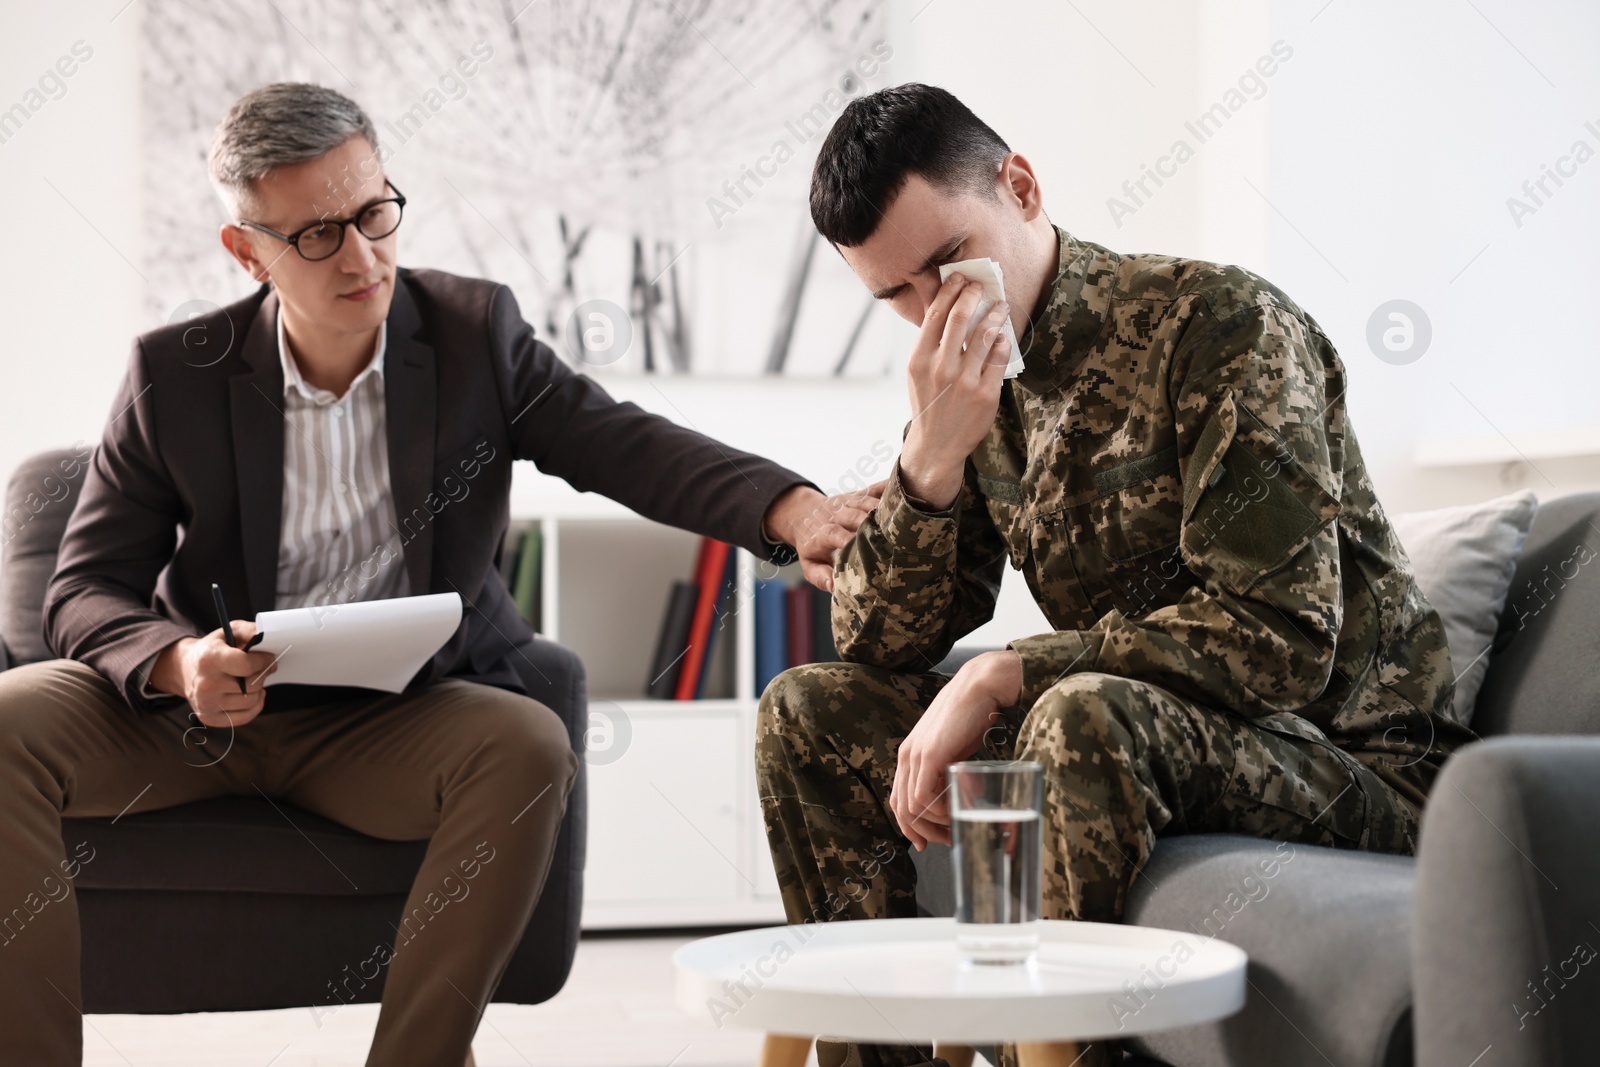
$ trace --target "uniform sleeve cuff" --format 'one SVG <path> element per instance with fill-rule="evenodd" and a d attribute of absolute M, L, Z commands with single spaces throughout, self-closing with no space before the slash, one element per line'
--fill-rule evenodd
<path fill-rule="evenodd" d="M 956 537 L 956 513 L 962 501 L 960 495 L 947 509 L 935 510 L 910 495 L 903 484 L 901 468 L 897 461 L 876 510 L 877 521 L 890 545 L 898 552 L 928 556 L 944 556 L 954 552 Z M 967 492 L 964 485 L 960 493 Z"/>
<path fill-rule="evenodd" d="M 1017 706 L 1029 710 L 1045 692 L 1068 674 L 1096 669 L 1102 634 L 1092 631 L 1069 630 L 1052 632 L 1010 641 L 1006 647 L 1018 653 L 1022 663 L 1023 681 Z"/>

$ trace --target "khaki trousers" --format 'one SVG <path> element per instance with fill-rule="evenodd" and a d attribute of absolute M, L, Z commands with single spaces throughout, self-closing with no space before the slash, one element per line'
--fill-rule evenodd
<path fill-rule="evenodd" d="M 35 912 L 28 902 L 69 882 L 81 857 L 69 858 L 62 841 L 61 816 L 117 817 L 225 795 L 261 795 L 309 810 L 370 836 L 431 841 L 405 907 L 406 916 L 472 870 L 472 905 L 442 909 L 412 936 L 397 931 L 368 1065 L 434 1067 L 466 1063 L 477 1022 L 522 935 L 545 882 L 558 830 L 579 765 L 559 716 L 527 695 L 451 678 L 403 694 L 362 696 L 262 716 L 234 730 L 208 729 L 202 746 L 186 705 L 162 714 L 135 714 L 105 677 L 81 662 L 59 659 L 0 672 L 0 1062 L 55 1067 L 81 1064 L 80 936 L 75 894 L 70 891 Z"/>

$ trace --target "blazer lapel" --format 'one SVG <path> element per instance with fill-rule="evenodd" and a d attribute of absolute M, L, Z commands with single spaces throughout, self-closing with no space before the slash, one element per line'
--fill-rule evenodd
<path fill-rule="evenodd" d="M 430 593 L 434 516 L 427 506 L 433 467 L 437 393 L 435 349 L 417 337 L 422 325 L 420 314 L 406 284 L 406 271 L 398 270 L 387 325 L 387 345 L 384 364 L 388 461 L 392 494 L 412 595 Z"/>
<path fill-rule="evenodd" d="M 275 607 L 283 482 L 284 446 L 283 377 L 276 336 L 277 296 L 269 290 L 245 335 L 241 355 L 252 370 L 230 378 L 231 423 L 249 610 L 241 618 Z"/>

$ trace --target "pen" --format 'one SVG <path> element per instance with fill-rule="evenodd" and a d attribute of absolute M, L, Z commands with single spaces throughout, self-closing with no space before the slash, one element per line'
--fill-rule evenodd
<path fill-rule="evenodd" d="M 212 590 L 216 609 L 225 640 L 230 647 L 238 647 L 232 633 L 230 620 L 220 586 L 213 581 Z M 248 693 L 246 682 L 243 677 L 239 677 L 238 681 L 241 693 Z"/>

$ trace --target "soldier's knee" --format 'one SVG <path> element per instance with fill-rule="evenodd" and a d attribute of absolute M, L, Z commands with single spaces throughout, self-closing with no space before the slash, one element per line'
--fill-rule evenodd
<path fill-rule="evenodd" d="M 1120 714 L 1141 701 L 1137 699 L 1139 683 L 1118 675 L 1100 672 L 1079 672 L 1066 675 L 1044 692 L 1035 704 L 1034 711 L 1052 716 L 1068 714 Z"/>
<path fill-rule="evenodd" d="M 838 662 L 801 665 L 781 672 L 768 685 L 760 700 L 758 715 L 758 738 L 772 733 L 813 738 L 826 736 L 841 728 L 859 731 L 865 727 L 893 731 L 892 721 L 904 712 L 907 703 L 919 703 L 910 677 L 862 664 Z M 871 714 L 873 708 L 881 712 L 893 708 L 892 714 Z"/>
<path fill-rule="evenodd" d="M 1084 747 L 1127 748 L 1141 732 L 1137 727 L 1148 710 L 1148 701 L 1143 698 L 1139 683 L 1117 675 L 1097 672 L 1080 672 L 1065 676 L 1046 691 L 1030 710 L 1023 727 L 1023 745 L 1049 740 L 1072 751 L 1081 751 Z"/>
<path fill-rule="evenodd" d="M 848 664 L 808 664 L 787 669 L 773 678 L 761 696 L 758 714 L 758 734 L 774 733 L 814 735 L 819 717 L 824 709 L 836 703 L 840 689 L 848 687 L 848 681 L 840 677 L 842 670 L 848 674 Z"/>

